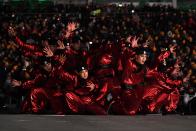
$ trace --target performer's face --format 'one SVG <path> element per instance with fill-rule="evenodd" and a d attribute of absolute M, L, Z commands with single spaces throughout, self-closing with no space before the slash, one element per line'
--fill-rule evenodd
<path fill-rule="evenodd" d="M 181 75 L 181 71 L 179 67 L 174 67 L 174 68 L 171 73 L 171 74 L 173 77 L 177 77 Z"/>
<path fill-rule="evenodd" d="M 73 46 L 74 50 L 78 51 L 80 48 L 80 42 L 77 42 L 73 44 Z"/>
<path fill-rule="evenodd" d="M 145 64 L 145 63 L 147 59 L 147 55 L 145 54 L 138 54 L 140 55 L 136 55 L 136 61 L 140 64 L 142 65 Z"/>
<path fill-rule="evenodd" d="M 44 66 L 44 70 L 47 70 L 45 71 L 50 72 L 52 69 L 52 64 L 50 63 L 46 63 Z"/>
<path fill-rule="evenodd" d="M 88 70 L 82 70 L 82 72 L 81 70 L 79 74 L 82 79 L 87 79 L 88 77 Z"/>
<path fill-rule="evenodd" d="M 72 48 L 69 46 L 65 46 L 66 50 L 70 50 Z"/>

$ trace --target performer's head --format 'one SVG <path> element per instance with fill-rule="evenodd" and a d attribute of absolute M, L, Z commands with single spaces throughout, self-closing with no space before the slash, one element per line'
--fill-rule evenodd
<path fill-rule="evenodd" d="M 49 72 L 52 71 L 52 64 L 50 58 L 45 57 L 41 57 L 40 59 L 39 57 L 39 63 L 38 63 L 43 71 L 45 72 Z"/>
<path fill-rule="evenodd" d="M 71 48 L 70 47 L 70 43 L 65 39 L 64 41 L 63 39 L 64 46 L 65 44 L 65 49 L 70 50 Z"/>
<path fill-rule="evenodd" d="M 49 62 L 45 61 L 45 63 L 43 67 L 45 71 L 50 72 L 52 70 L 52 66 L 51 62 Z"/>
<path fill-rule="evenodd" d="M 172 66 L 171 75 L 172 77 L 177 78 L 182 77 L 183 74 L 181 68 L 182 68 L 182 64 L 180 60 L 175 60 L 172 65 L 174 66 Z"/>
<path fill-rule="evenodd" d="M 175 59 L 169 57 L 169 58 L 164 59 L 158 66 L 158 71 L 163 72 L 169 75 L 174 78 L 178 78 L 182 76 L 181 66 L 181 62 L 180 64 L 179 61 Z"/>
<path fill-rule="evenodd" d="M 139 49 L 137 50 L 136 51 L 136 57 L 135 58 L 136 62 L 142 65 L 146 63 L 145 62 L 147 61 L 148 54 L 147 56 L 147 51 L 144 49 Z"/>
<path fill-rule="evenodd" d="M 80 66 L 77 70 L 79 77 L 83 79 L 87 79 L 88 77 L 88 69 L 84 66 Z"/>
<path fill-rule="evenodd" d="M 81 46 L 81 37 L 77 35 L 72 38 L 72 43 L 73 49 L 77 51 L 80 50 Z"/>

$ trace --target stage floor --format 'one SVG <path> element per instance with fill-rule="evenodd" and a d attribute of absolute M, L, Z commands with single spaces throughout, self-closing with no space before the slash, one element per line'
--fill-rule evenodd
<path fill-rule="evenodd" d="M 196 130 L 196 116 L 187 115 L 183 116 L 179 115 L 166 115 L 162 116 L 161 114 L 153 114 L 142 116 L 144 115 L 132 116 L 106 116 L 72 115 L 36 115 L 7 115 L 0 114 L 0 131 L 139 131 L 143 130 L 150 131 L 192 131 Z"/>

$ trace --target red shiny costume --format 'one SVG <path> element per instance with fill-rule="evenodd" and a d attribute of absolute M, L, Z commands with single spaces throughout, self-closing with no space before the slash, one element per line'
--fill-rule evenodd
<path fill-rule="evenodd" d="M 23 48 L 23 52 L 25 56 L 33 56 L 31 55 L 39 56 L 43 56 L 44 55 L 42 51 L 41 52 L 38 46 L 26 44 L 22 41 L 21 40 L 19 37 L 16 37 L 15 41 L 16 39 L 16 41 L 19 45 L 19 46 Z"/>
<path fill-rule="evenodd" d="M 134 115 L 138 110 L 139 109 L 142 98 L 144 87 L 143 85 L 144 81 L 144 77 L 146 73 L 146 69 L 141 65 L 137 64 L 136 62 L 129 59 L 126 64 L 122 76 L 122 81 L 123 87 L 121 95 L 118 101 L 116 101 L 112 106 L 114 107 L 112 107 L 115 114 Z"/>
<path fill-rule="evenodd" d="M 34 72 L 38 73 L 33 80 L 28 80 L 22 83 L 23 84 L 19 87 L 25 90 L 28 90 L 28 92 L 27 96 L 23 101 L 21 104 L 21 112 L 27 113 L 28 112 L 33 112 L 31 104 L 31 97 L 30 97 L 33 90 L 35 88 L 39 86 L 42 86 L 42 81 L 44 81 L 44 77 L 41 75 L 43 74 L 41 74 L 36 71 Z M 32 73 L 31 75 L 33 75 Z"/>
<path fill-rule="evenodd" d="M 149 85 L 151 87 L 147 87 L 145 91 L 145 95 L 143 97 L 144 100 L 148 100 L 147 109 L 148 107 L 149 112 L 156 112 L 162 108 L 164 105 L 165 110 L 168 112 L 174 111 L 177 107 L 177 105 L 179 101 L 180 95 L 178 90 L 177 87 L 181 85 L 182 81 L 180 80 L 173 80 L 164 73 L 158 73 L 158 71 L 156 75 L 154 75 L 154 80 L 153 84 Z"/>
<path fill-rule="evenodd" d="M 64 92 L 64 96 L 65 98 L 66 104 L 71 111 L 72 113 L 83 114 L 88 113 L 100 115 L 105 115 L 106 113 L 104 109 L 96 102 L 96 98 L 98 94 L 99 90 L 99 86 L 98 85 L 95 81 L 94 79 L 86 79 L 86 80 L 79 78 L 76 76 L 68 74 L 68 73 L 65 72 L 61 74 L 61 79 L 63 80 L 67 80 L 71 82 L 72 80 L 73 84 L 73 89 L 71 90 L 67 90 Z M 90 82 L 94 83 L 95 86 L 93 90 L 90 90 L 89 86 L 88 88 L 88 83 Z M 68 77 L 69 79 L 69 80 L 67 79 Z M 75 85 L 74 83 L 75 81 Z"/>
<path fill-rule="evenodd" d="M 124 43 L 120 43 L 121 46 L 120 47 L 119 53 L 120 52 L 118 56 L 117 66 L 117 70 L 119 73 L 121 78 L 122 77 L 121 74 L 122 76 L 121 72 L 122 73 L 125 67 L 124 67 L 126 64 L 127 59 L 130 58 L 134 58 L 135 52 L 128 46 Z M 121 79 L 120 77 L 119 79 Z"/>
<path fill-rule="evenodd" d="M 148 78 L 147 83 L 148 83 L 144 91 L 143 100 L 144 107 L 142 108 L 147 108 L 147 111 L 150 112 L 157 112 L 163 105 L 168 113 L 175 110 L 179 101 L 180 96 L 177 87 L 181 85 L 181 80 L 173 80 L 169 77 L 167 75 L 165 72 L 160 72 L 156 70 L 158 69 L 153 69 L 155 70 L 151 70 L 151 72 L 147 73 L 149 80 Z M 167 58 L 170 54 L 170 52 L 169 51 L 162 53 L 158 58 L 158 62 L 159 64 L 162 60 Z M 169 70 L 168 68 L 167 70 Z"/>
<path fill-rule="evenodd" d="M 95 83 L 95 81 L 90 79 L 84 80 L 79 79 L 76 74 L 71 74 L 62 69 L 61 70 L 59 74 L 59 78 L 64 82 L 62 83 L 66 83 L 63 92 L 64 96 L 65 104 L 67 107 L 71 112 L 72 113 L 83 114 L 86 112 L 88 112 L 94 114 L 106 114 L 104 110 L 96 103 L 96 98 L 98 94 L 95 92 L 98 92 L 99 91 L 98 86 L 99 85 Z M 91 82 L 95 84 L 95 86 L 94 90 L 90 91 L 86 84 L 89 82 Z"/>
<path fill-rule="evenodd" d="M 66 70 L 68 72 L 73 73 L 78 65 L 80 65 L 82 60 L 81 57 L 81 55 L 79 51 L 74 50 L 71 48 L 67 49 L 64 50 L 64 55 L 66 55 L 66 60 L 63 65 L 64 70 Z"/>
<path fill-rule="evenodd" d="M 64 114 L 64 104 L 62 101 L 63 97 L 62 96 L 61 89 L 59 89 L 60 85 L 59 86 L 60 81 L 57 79 L 58 73 L 54 73 L 56 72 L 56 69 L 54 67 L 53 71 L 47 74 L 45 74 L 41 71 L 38 71 L 34 80 L 30 80 L 24 83 L 22 86 L 25 89 L 30 89 L 30 93 L 26 100 L 22 103 L 22 111 L 25 112 L 29 111 L 30 109 L 32 112 L 37 113 L 43 113 L 46 107 L 46 105 L 50 105 L 52 109 L 53 112 L 57 114 Z M 24 49 L 23 52 L 25 56 L 44 56 L 44 53 L 41 51 L 40 50 L 38 46 L 34 45 L 25 44 L 25 43 L 21 41 L 17 36 L 16 38 L 16 42 Z M 58 56 L 53 56 L 51 59 L 55 61 L 55 63 L 59 63 L 57 67 L 58 69 L 59 64 L 61 64 Z M 39 66 L 39 61 L 35 61 L 35 64 L 36 62 Z M 39 84 L 42 83 L 41 85 Z"/>
<path fill-rule="evenodd" d="M 146 78 L 149 71 L 148 71 L 144 65 L 141 65 L 136 62 L 137 61 L 132 60 L 133 58 L 129 56 L 124 67 L 124 69 L 122 75 L 122 88 L 123 88 L 121 92 L 120 98 L 116 100 L 112 106 L 112 109 L 113 113 L 117 114 L 132 115 L 136 114 L 139 110 L 141 105 L 143 96 L 144 94 Z M 134 52 L 133 52 L 129 54 L 134 54 Z"/>
<path fill-rule="evenodd" d="M 109 93 L 113 93 L 113 95 L 118 95 L 118 93 L 115 93 L 119 90 L 120 86 L 120 85 L 116 75 L 116 64 L 117 62 L 115 58 L 117 58 L 117 51 L 113 44 L 112 43 L 110 44 L 105 44 L 107 45 L 103 47 L 105 48 L 100 48 L 100 52 L 102 52 L 96 57 L 98 58 L 93 58 L 97 60 L 94 66 L 95 70 L 95 75 L 99 81 L 100 86 L 101 88 L 99 98 L 98 96 L 97 101 L 107 109 L 108 107 L 107 101 L 106 98 Z"/>
<path fill-rule="evenodd" d="M 30 97 L 31 109 L 33 113 L 44 113 L 45 108 L 46 110 L 46 106 L 48 103 L 51 107 L 53 112 L 57 114 L 62 114 L 64 113 L 64 109 L 63 104 L 65 104 L 61 101 L 62 95 L 62 93 L 57 84 L 59 83 L 59 81 L 56 76 L 57 73 L 56 73 L 54 69 L 53 71 L 47 74 L 44 74 L 40 72 L 40 74 L 37 74 L 37 75 L 34 80 L 30 80 L 24 83 L 23 83 L 22 87 L 31 89 L 30 93 Z M 23 108 L 24 109 L 26 109 L 25 104 Z M 28 103 L 28 101 L 26 101 L 26 106 Z"/>
<path fill-rule="evenodd" d="M 23 50 L 23 55 L 27 56 L 28 57 L 34 56 L 41 57 L 45 55 L 41 49 L 39 48 L 41 47 L 32 44 L 30 45 L 25 43 L 18 37 L 16 37 L 16 41 L 18 44 Z M 59 62 L 59 59 L 57 55 L 53 55 L 55 56 L 51 57 L 52 59 L 53 60 L 57 62 Z M 69 53 L 72 51 L 68 51 L 70 52 L 68 53 L 65 51 L 67 54 L 71 54 Z"/>

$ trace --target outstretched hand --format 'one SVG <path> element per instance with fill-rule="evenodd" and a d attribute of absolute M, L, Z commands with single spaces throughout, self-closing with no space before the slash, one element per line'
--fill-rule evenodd
<path fill-rule="evenodd" d="M 63 55 L 63 54 L 59 56 L 59 60 L 61 64 L 64 64 L 66 57 L 66 55 Z"/>
<path fill-rule="evenodd" d="M 57 42 L 58 46 L 57 49 L 65 49 L 65 47 L 62 41 L 58 40 Z"/>
<path fill-rule="evenodd" d="M 43 51 L 46 55 L 44 56 L 48 57 L 52 57 L 53 55 L 53 53 L 49 46 L 47 48 L 46 46 L 43 50 Z"/>
<path fill-rule="evenodd" d="M 126 40 L 126 42 L 131 43 L 132 36 L 130 35 L 129 35 Z"/>
<path fill-rule="evenodd" d="M 16 36 L 16 32 L 13 27 L 10 26 L 8 29 L 8 34 L 12 36 Z"/>
<path fill-rule="evenodd" d="M 90 88 L 90 91 L 94 90 L 95 86 L 95 84 L 91 82 L 87 82 L 87 87 Z"/>
<path fill-rule="evenodd" d="M 140 37 L 136 38 L 136 35 L 131 42 L 132 48 L 135 48 L 139 46 L 138 43 L 139 38 Z"/>
<path fill-rule="evenodd" d="M 170 47 L 170 52 L 173 53 L 174 53 L 176 49 L 176 45 L 174 45 Z"/>
<path fill-rule="evenodd" d="M 68 23 L 67 28 L 68 32 L 71 32 L 77 29 L 77 27 L 78 23 L 74 22 L 70 22 L 72 23 Z"/>
<path fill-rule="evenodd" d="M 15 79 L 11 81 L 11 85 L 14 87 L 22 86 L 20 85 L 22 84 L 21 81 L 15 80 Z"/>

